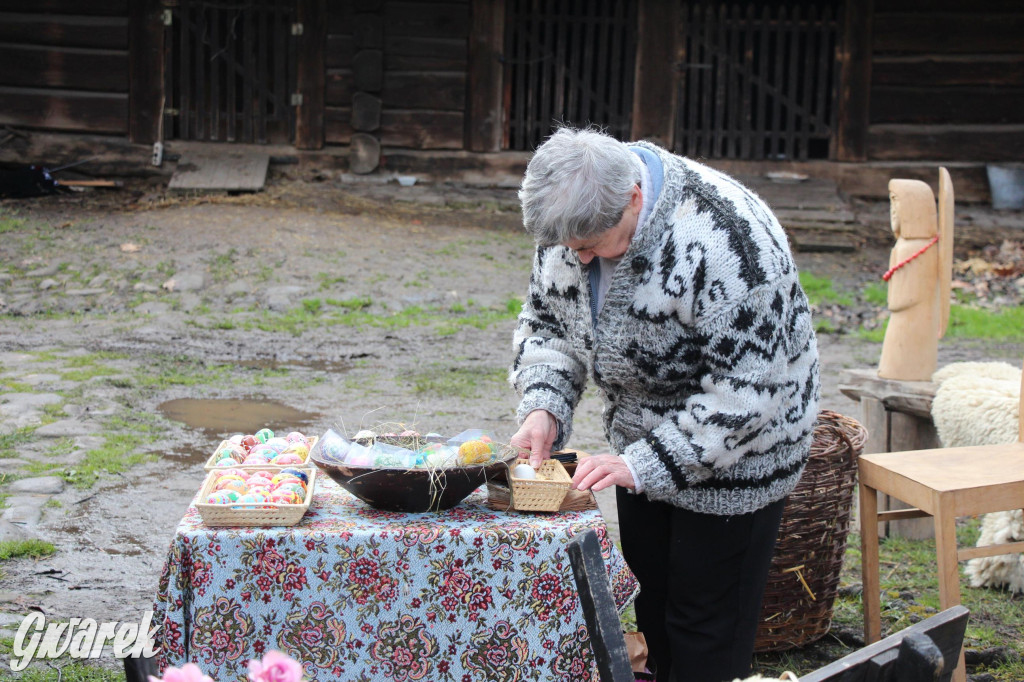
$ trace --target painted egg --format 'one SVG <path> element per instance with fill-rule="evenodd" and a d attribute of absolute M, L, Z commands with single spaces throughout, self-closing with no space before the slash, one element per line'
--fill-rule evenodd
<path fill-rule="evenodd" d="M 257 439 L 255 435 L 250 434 L 244 436 L 240 444 L 247 450 L 249 450 L 260 443 L 259 439 Z"/>
<path fill-rule="evenodd" d="M 281 470 L 280 474 L 291 474 L 300 479 L 304 484 L 308 484 L 309 476 L 307 472 L 301 469 L 295 468 L 286 468 Z"/>
<path fill-rule="evenodd" d="M 243 464 L 248 465 L 265 465 L 270 463 L 270 461 L 267 457 L 260 455 L 250 455 L 244 460 Z"/>
<path fill-rule="evenodd" d="M 297 443 L 308 444 L 308 438 L 300 432 L 294 431 L 286 435 L 285 438 L 289 443 Z"/>
<path fill-rule="evenodd" d="M 244 434 L 235 434 L 226 439 L 230 442 L 241 446 L 242 441 L 244 437 Z"/>
<path fill-rule="evenodd" d="M 219 489 L 219 486 L 228 481 L 235 480 L 244 482 L 244 479 L 240 476 L 236 474 L 226 472 L 216 477 L 215 484 L 214 482 L 215 489 Z"/>
<path fill-rule="evenodd" d="M 303 443 L 288 444 L 290 445 L 283 451 L 284 454 L 289 453 L 293 453 L 297 454 L 304 459 L 309 453 L 309 446 Z"/>
<path fill-rule="evenodd" d="M 306 491 L 306 487 L 300 482 L 296 481 L 294 482 L 281 484 L 276 489 L 276 491 L 281 492 L 288 491 L 293 492 L 303 498 L 305 497 Z"/>
<path fill-rule="evenodd" d="M 239 462 L 231 457 L 226 457 L 215 462 L 215 466 L 222 467 L 233 467 L 239 464 Z"/>
<path fill-rule="evenodd" d="M 460 462 L 464 465 L 473 465 L 486 463 L 490 460 L 492 455 L 490 447 L 487 443 L 481 440 L 471 440 L 460 445 L 458 452 Z"/>
<path fill-rule="evenodd" d="M 254 474 L 249 478 L 248 482 L 247 482 L 249 486 L 271 486 L 271 478 Z"/>
<path fill-rule="evenodd" d="M 229 475 L 236 476 L 244 480 L 248 479 L 250 475 L 247 471 L 237 468 L 229 468 L 231 469 L 226 469 L 220 474 L 219 479 Z"/>
<path fill-rule="evenodd" d="M 240 494 L 245 494 L 248 490 L 248 484 L 244 481 L 232 479 L 218 483 L 216 489 L 223 491 L 233 491 Z"/>
<path fill-rule="evenodd" d="M 287 504 L 301 504 L 304 500 L 304 496 L 289 490 L 277 490 L 271 497 L 272 501 Z"/>
<path fill-rule="evenodd" d="M 206 502 L 209 504 L 226 504 L 231 501 L 227 491 L 215 491 L 207 496 Z"/>
<path fill-rule="evenodd" d="M 275 437 L 269 439 L 264 445 L 273 449 L 277 452 L 282 452 L 291 445 L 285 438 Z"/>
<path fill-rule="evenodd" d="M 290 473 L 280 473 L 280 472 L 271 477 L 271 483 L 274 485 L 280 485 L 287 482 L 292 481 L 297 481 L 302 482 L 294 474 Z"/>
<path fill-rule="evenodd" d="M 293 453 L 282 453 L 275 458 L 274 463 L 282 465 L 300 464 L 304 462 L 304 458 L 297 454 Z"/>
<path fill-rule="evenodd" d="M 257 440 L 263 443 L 265 443 L 276 435 L 274 433 L 270 428 L 261 429 L 254 434 Z"/>
<path fill-rule="evenodd" d="M 262 493 L 256 492 L 250 492 L 246 494 L 241 496 L 240 495 L 238 502 L 245 503 L 257 503 L 266 501 L 266 497 Z"/>

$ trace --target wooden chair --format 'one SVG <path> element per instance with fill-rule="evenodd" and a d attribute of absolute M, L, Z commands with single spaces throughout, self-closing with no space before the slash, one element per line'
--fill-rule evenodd
<path fill-rule="evenodd" d="M 955 531 L 956 517 L 1019 509 L 1024 498 L 1024 385 L 1022 385 L 1019 431 L 1021 440 L 1014 444 L 932 449 L 862 455 L 859 459 L 862 565 L 865 639 L 868 643 L 878 641 L 881 633 L 878 522 L 930 516 L 934 524 L 941 608 L 947 609 L 960 603 L 960 580 L 958 561 L 1024 551 L 1024 541 L 958 550 Z M 912 505 L 910 509 L 877 512 L 877 500 L 880 492 Z M 962 682 L 967 678 L 962 651 L 953 679 Z"/>
<path fill-rule="evenodd" d="M 590 529 L 572 539 L 567 548 L 599 672 L 600 682 L 633 682 L 634 678 L 625 640 L 614 601 L 610 583 L 601 553 L 599 540 L 595 531 Z"/>
<path fill-rule="evenodd" d="M 947 682 L 958 662 L 969 611 L 962 606 L 955 606 L 800 678 L 799 682 L 888 682 Z M 598 667 L 601 682 L 633 682 L 634 678 L 596 533 L 589 529 L 569 543 L 568 551 Z"/>

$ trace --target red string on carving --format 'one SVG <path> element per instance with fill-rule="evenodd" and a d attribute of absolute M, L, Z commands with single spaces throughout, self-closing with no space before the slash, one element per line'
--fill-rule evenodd
<path fill-rule="evenodd" d="M 923 247 L 909 257 L 898 263 L 883 274 L 882 279 L 887 282 L 892 277 L 895 272 L 923 254 L 931 247 L 936 244 L 939 239 L 939 235 L 936 235 Z"/>

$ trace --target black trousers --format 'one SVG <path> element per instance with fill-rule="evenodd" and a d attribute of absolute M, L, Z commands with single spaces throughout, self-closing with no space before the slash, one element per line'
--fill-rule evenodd
<path fill-rule="evenodd" d="M 638 629 L 643 633 L 660 682 L 718 682 L 748 677 L 762 599 L 785 501 L 781 500 L 755 512 L 734 517 L 695 513 L 661 502 L 649 501 L 645 495 L 633 495 L 618 487 L 617 500 L 623 555 L 642 588 L 635 605 Z"/>

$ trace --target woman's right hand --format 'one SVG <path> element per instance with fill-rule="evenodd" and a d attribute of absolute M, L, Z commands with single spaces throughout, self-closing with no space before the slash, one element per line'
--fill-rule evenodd
<path fill-rule="evenodd" d="M 530 464 L 535 469 L 539 468 L 543 460 L 550 458 L 552 445 L 557 437 L 558 431 L 557 421 L 553 415 L 545 410 L 534 410 L 527 415 L 518 431 L 511 437 L 510 444 L 515 447 L 530 451 Z"/>

